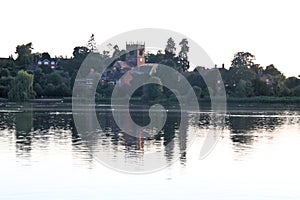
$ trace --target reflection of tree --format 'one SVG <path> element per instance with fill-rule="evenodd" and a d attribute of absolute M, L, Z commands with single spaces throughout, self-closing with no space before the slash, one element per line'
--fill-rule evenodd
<path fill-rule="evenodd" d="M 116 146 L 120 145 L 124 146 L 126 150 L 138 150 L 143 149 L 145 141 L 150 140 L 154 140 L 159 141 L 163 139 L 163 144 L 162 149 L 164 147 L 166 157 L 168 161 L 172 161 L 175 151 L 175 137 L 178 132 L 179 151 L 181 158 L 182 162 L 185 162 L 186 157 L 187 137 L 187 133 L 188 117 L 185 113 L 182 126 L 180 131 L 179 128 L 181 117 L 180 112 L 168 112 L 166 122 L 162 130 L 158 134 L 154 135 L 150 134 L 151 130 L 147 134 L 148 130 L 133 130 L 136 131 L 129 135 L 120 130 L 113 118 L 112 113 L 107 111 L 103 112 L 103 111 L 98 113 L 97 117 L 101 127 L 104 132 L 106 139 L 111 141 L 112 144 Z M 132 111 L 130 116 L 134 122 L 141 126 L 145 126 L 150 122 L 149 113 L 141 111 Z M 122 120 L 123 126 L 130 123 L 126 121 L 126 118 L 122 117 L 123 121 Z"/>
<path fill-rule="evenodd" d="M 16 119 L 15 123 L 16 133 L 16 143 L 17 149 L 21 150 L 22 151 L 29 152 L 31 149 L 32 132 L 33 124 L 33 116 L 32 105 L 30 104 L 25 104 L 24 107 L 24 111 L 19 113 L 16 113 Z"/>
<path fill-rule="evenodd" d="M 172 161 L 175 152 L 174 149 L 175 145 L 175 141 L 174 140 L 176 131 L 180 132 L 179 133 L 178 137 L 179 141 L 180 159 L 185 160 L 186 140 L 186 133 L 187 128 L 186 124 L 187 116 L 182 118 L 183 124 L 180 124 L 181 117 L 180 112 L 169 112 L 167 118 L 165 125 L 162 130 L 162 134 L 164 138 L 165 154 L 167 158 L 168 161 Z M 180 125 L 181 127 L 180 131 L 179 129 Z"/>
<path fill-rule="evenodd" d="M 73 119 L 72 119 L 70 124 L 70 128 L 72 135 L 72 144 L 75 146 L 79 145 L 80 143 L 81 145 L 81 138 L 78 132 L 77 131 L 76 127 L 75 129 L 75 124 Z"/>
<path fill-rule="evenodd" d="M 253 136 L 253 135 L 247 133 L 251 132 L 249 131 L 252 130 L 254 125 L 256 124 L 256 120 L 255 118 L 247 117 L 231 117 L 230 120 L 230 126 L 229 124 L 232 133 L 231 136 L 232 141 L 235 142 L 248 144 L 252 144 Z"/>
<path fill-rule="evenodd" d="M 246 116 L 230 117 L 229 120 L 229 127 L 231 131 L 231 140 L 235 143 L 250 145 L 254 143 L 253 142 L 255 137 L 253 134 L 254 130 L 257 134 L 258 133 L 262 130 L 264 132 L 270 132 L 275 131 L 273 130 L 284 123 L 284 122 L 282 118 L 272 117 L 257 117 L 245 115 Z"/>
<path fill-rule="evenodd" d="M 185 163 L 186 159 L 187 142 L 187 133 L 188 123 L 189 115 L 188 117 L 187 113 L 183 113 L 181 124 L 180 123 L 181 128 L 179 130 L 179 145 L 180 155 L 180 159 L 182 163 Z"/>

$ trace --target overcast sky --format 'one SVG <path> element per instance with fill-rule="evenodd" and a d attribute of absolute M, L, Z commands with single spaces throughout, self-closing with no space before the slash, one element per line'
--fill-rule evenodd
<path fill-rule="evenodd" d="M 300 14 L 297 0 L 273 1 L 254 0 L 250 1 L 232 0 L 217 0 L 198 1 L 180 0 L 166 1 L 162 0 L 136 1 L 125 0 L 117 1 L 110 0 L 104 1 L 97 0 L 71 1 L 53 0 L 49 1 L 31 0 L 9 0 L 1 2 L 0 21 L 1 19 L 0 57 L 6 57 L 15 52 L 15 48 L 18 44 L 33 43 L 34 52 L 49 52 L 51 56 L 60 55 L 72 56 L 73 47 L 85 45 L 91 34 L 95 34 L 96 42 L 100 44 L 111 37 L 124 32 L 140 28 L 160 28 L 169 29 L 183 34 L 197 42 L 219 66 L 223 63 L 228 68 L 235 52 L 248 51 L 256 56 L 256 62 L 264 66 L 273 64 L 288 76 L 300 75 L 299 51 L 300 41 Z"/>

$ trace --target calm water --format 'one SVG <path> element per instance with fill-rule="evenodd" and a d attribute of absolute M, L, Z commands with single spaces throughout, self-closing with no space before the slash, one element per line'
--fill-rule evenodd
<path fill-rule="evenodd" d="M 295 106 L 269 105 L 230 105 L 225 118 L 225 125 L 222 129 L 222 136 L 217 145 L 210 155 L 203 160 L 199 159 L 200 150 L 206 135 L 211 128 L 211 113 L 209 108 L 203 107 L 199 120 L 191 113 L 184 113 L 184 126 L 180 134 L 178 129 L 181 118 L 180 113 L 175 110 L 170 110 L 163 130 L 157 135 L 136 138 L 127 135 L 119 129 L 113 119 L 110 109 L 105 106 L 97 106 L 97 117 L 103 130 L 91 130 L 92 134 L 83 135 L 78 133 L 75 128 L 70 105 L 66 104 L 45 105 L 39 104 L 16 105 L 12 104 L 1 104 L 0 109 L 0 199 L 136 199 L 300 199 L 300 163 L 299 159 L 300 145 L 300 108 Z M 143 165 L 143 159 L 147 153 L 155 150 L 160 153 L 154 157 L 153 162 L 165 163 L 168 167 L 158 172 L 141 175 L 134 175 L 118 172 L 100 163 L 98 157 L 94 152 L 102 152 L 106 159 L 113 164 L 123 165 L 129 168 Z M 148 114 L 141 109 L 136 109 L 130 113 L 137 124 L 146 125 L 149 121 Z M 87 124 L 91 121 L 87 115 Z M 196 137 L 190 137 L 196 132 Z"/>

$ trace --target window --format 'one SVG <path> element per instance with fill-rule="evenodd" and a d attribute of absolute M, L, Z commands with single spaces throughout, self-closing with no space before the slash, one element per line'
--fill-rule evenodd
<path fill-rule="evenodd" d="M 144 53 L 144 49 L 139 49 L 139 55 L 142 56 L 143 56 Z"/>

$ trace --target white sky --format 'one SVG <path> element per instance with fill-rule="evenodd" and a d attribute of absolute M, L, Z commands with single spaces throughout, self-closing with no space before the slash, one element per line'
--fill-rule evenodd
<path fill-rule="evenodd" d="M 300 41 L 300 28 L 299 24 L 300 14 L 297 0 L 274 1 L 262 0 L 243 1 L 239 0 L 213 0 L 201 1 L 179 0 L 165 1 L 161 0 L 137 1 L 106 1 L 94 0 L 72 1 L 53 0 L 49 1 L 31 0 L 7 0 L 1 2 L 0 13 L 1 28 L 0 33 L 0 57 L 6 57 L 14 53 L 16 45 L 32 42 L 35 52 L 49 52 L 51 56 L 60 55 L 71 56 L 74 47 L 86 44 L 91 34 L 95 34 L 96 42 L 100 44 L 111 37 L 124 32 L 139 28 L 163 28 L 182 33 L 195 41 L 207 52 L 214 62 L 220 66 L 223 62 L 228 68 L 234 54 L 238 51 L 248 51 L 256 56 L 256 62 L 264 65 L 273 64 L 287 76 L 295 76 L 300 75 L 299 51 Z"/>

